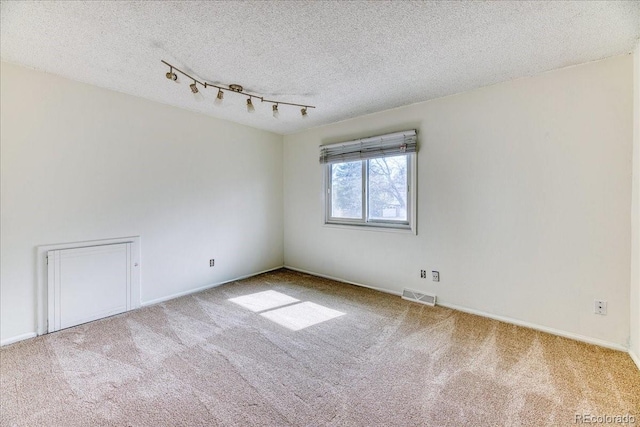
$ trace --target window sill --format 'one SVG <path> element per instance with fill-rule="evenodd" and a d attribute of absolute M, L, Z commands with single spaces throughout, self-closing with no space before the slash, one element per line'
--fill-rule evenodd
<path fill-rule="evenodd" d="M 386 232 L 402 234 L 408 234 L 417 235 L 417 231 L 415 228 L 415 226 L 411 228 L 395 227 L 384 226 L 368 225 L 358 225 L 354 224 L 326 222 L 322 224 L 322 226 L 328 228 L 346 229 L 367 231 L 382 232 Z"/>

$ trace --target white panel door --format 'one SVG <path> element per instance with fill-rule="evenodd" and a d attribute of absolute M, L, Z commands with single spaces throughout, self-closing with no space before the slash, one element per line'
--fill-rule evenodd
<path fill-rule="evenodd" d="M 116 244 L 48 251 L 48 280 L 49 332 L 55 331 L 123 312 L 131 309 L 131 279 L 132 275 L 131 256 L 131 243 Z"/>

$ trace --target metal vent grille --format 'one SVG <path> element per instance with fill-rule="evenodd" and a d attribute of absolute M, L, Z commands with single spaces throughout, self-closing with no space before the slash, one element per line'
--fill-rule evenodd
<path fill-rule="evenodd" d="M 436 295 L 432 295 L 408 289 L 404 289 L 402 294 L 402 298 L 408 300 L 432 306 L 436 306 Z"/>

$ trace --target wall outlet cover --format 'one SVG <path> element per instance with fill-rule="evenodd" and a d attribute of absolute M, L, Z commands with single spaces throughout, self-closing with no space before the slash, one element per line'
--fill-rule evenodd
<path fill-rule="evenodd" d="M 607 313 L 607 301 L 599 300 L 594 300 L 594 313 L 597 314 L 602 315 L 606 315 Z"/>

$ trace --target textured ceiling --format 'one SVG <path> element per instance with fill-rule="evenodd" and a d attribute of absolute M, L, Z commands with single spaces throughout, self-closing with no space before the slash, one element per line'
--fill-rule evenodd
<path fill-rule="evenodd" d="M 568 2 L 239 2 L 135 2 L 89 1 L 15 2 L 1 1 L 1 59 L 65 77 L 283 134 L 460 92 L 561 67 L 629 52 L 640 35 L 640 2 L 588 1 Z M 176 84 L 164 78 L 168 69 L 160 62 L 161 58 L 210 83 L 243 85 L 247 91 L 282 101 L 318 106 L 303 121 L 299 108 L 281 106 L 278 120 L 272 117 L 269 105 L 257 103 L 254 114 L 246 113 L 244 97 L 229 93 L 221 106 L 214 105 L 215 89 L 202 90 L 202 99 L 195 100 L 184 77 Z"/>

